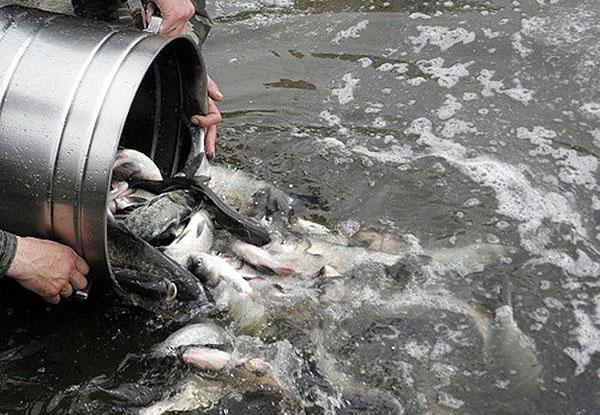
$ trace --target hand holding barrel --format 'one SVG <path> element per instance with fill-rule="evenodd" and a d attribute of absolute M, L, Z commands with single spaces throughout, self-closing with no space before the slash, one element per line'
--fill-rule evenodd
<path fill-rule="evenodd" d="M 222 102 L 224 98 L 217 85 L 209 75 L 208 77 L 208 113 L 205 115 L 194 115 L 191 120 L 195 125 L 206 129 L 205 142 L 205 152 L 210 161 L 213 157 L 214 159 L 216 144 L 217 128 L 217 124 L 222 121 L 222 117 L 217 106 L 216 106 L 215 101 Z"/>
<path fill-rule="evenodd" d="M 58 303 L 62 297 L 69 297 L 74 290 L 82 290 L 88 285 L 85 276 L 90 270 L 86 262 L 70 247 L 48 240 L 18 237 L 15 257 L 6 275 L 15 279 L 25 288 L 34 292 L 42 297 L 47 301 L 54 304 Z"/>
<path fill-rule="evenodd" d="M 181 34 L 186 30 L 188 21 L 195 15 L 195 8 L 190 0 L 153 0 L 146 5 L 146 17 L 149 22 L 151 17 L 156 14 L 156 8 L 160 11 L 161 16 L 163 20 L 159 32 L 161 35 L 170 36 Z"/>

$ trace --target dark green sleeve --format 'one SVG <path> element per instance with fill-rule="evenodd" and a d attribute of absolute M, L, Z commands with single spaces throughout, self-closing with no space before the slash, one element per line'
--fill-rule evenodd
<path fill-rule="evenodd" d="M 16 236 L 8 232 L 0 231 L 0 278 L 5 275 L 12 263 L 14 259 L 16 253 L 17 245 L 17 240 Z"/>

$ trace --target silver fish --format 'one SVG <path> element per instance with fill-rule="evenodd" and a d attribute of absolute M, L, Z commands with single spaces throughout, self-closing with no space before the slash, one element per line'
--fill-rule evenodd
<path fill-rule="evenodd" d="M 208 323 L 198 323 L 185 326 L 168 336 L 165 340 L 154 347 L 154 351 L 155 355 L 159 356 L 177 355 L 182 348 L 186 348 L 190 346 L 223 346 L 228 344 L 228 342 L 225 330 L 216 324 L 207 322 Z"/>
<path fill-rule="evenodd" d="M 203 279 L 211 286 L 216 286 L 222 280 L 234 287 L 239 291 L 243 293 L 249 294 L 253 292 L 252 288 L 248 282 L 244 279 L 244 275 L 230 265 L 225 259 L 206 253 L 193 254 L 193 264 L 192 269 L 195 274 Z"/>
<path fill-rule="evenodd" d="M 192 215 L 188 223 L 183 230 L 163 251 L 165 254 L 186 268 L 191 264 L 193 253 L 208 252 L 213 244 L 214 234 L 214 226 L 211 219 L 205 211 L 199 211 Z"/>
<path fill-rule="evenodd" d="M 116 159 L 113 168 L 113 177 L 126 180 L 132 177 L 150 180 L 162 180 L 163 178 L 159 168 L 156 165 L 148 156 L 138 151 L 130 149 L 119 149 L 117 152 Z"/>

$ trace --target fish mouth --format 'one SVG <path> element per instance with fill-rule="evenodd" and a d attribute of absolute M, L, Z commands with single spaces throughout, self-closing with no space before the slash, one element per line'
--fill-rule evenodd
<path fill-rule="evenodd" d="M 169 281 L 167 284 L 167 294 L 165 298 L 165 301 L 170 302 L 176 298 L 177 294 L 177 287 L 174 283 Z"/>
<path fill-rule="evenodd" d="M 126 269 L 117 268 L 112 271 L 114 278 L 120 289 L 127 294 L 133 294 L 142 298 L 154 301 L 172 302 L 177 297 L 178 291 L 177 287 L 175 283 L 166 279 L 152 279 L 145 276 L 142 277 L 139 272 Z"/>

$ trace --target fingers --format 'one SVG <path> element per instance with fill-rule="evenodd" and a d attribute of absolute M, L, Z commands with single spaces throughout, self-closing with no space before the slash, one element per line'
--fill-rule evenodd
<path fill-rule="evenodd" d="M 89 272 L 89 267 L 85 260 L 78 255 L 76 255 L 75 260 L 75 265 L 78 272 L 86 276 Z"/>
<path fill-rule="evenodd" d="M 70 297 L 72 295 L 73 291 L 73 287 L 69 284 L 65 284 L 61 289 L 60 292 L 60 296 L 64 298 Z"/>
<path fill-rule="evenodd" d="M 149 21 L 151 20 L 152 16 L 154 16 L 156 12 L 156 4 L 153 2 L 148 2 L 146 6 L 146 21 L 150 22 Z"/>
<path fill-rule="evenodd" d="M 207 129 L 205 137 L 205 153 L 209 161 L 213 160 L 215 156 L 216 143 L 217 129 L 216 125 L 213 125 Z"/>
<path fill-rule="evenodd" d="M 159 32 L 161 35 L 168 36 L 174 36 L 183 33 L 187 26 L 187 20 L 172 23 L 165 20 L 161 25 Z"/>
<path fill-rule="evenodd" d="M 173 36 L 181 33 L 186 29 L 187 23 L 195 14 L 195 8 L 191 1 L 180 0 L 175 2 L 167 0 L 156 0 L 155 2 L 162 16 L 163 20 L 159 33 L 165 36 Z"/>
<path fill-rule="evenodd" d="M 201 127 L 208 128 L 221 122 L 222 121 L 222 117 L 216 105 L 213 100 L 209 98 L 208 103 L 208 115 L 194 115 L 191 119 L 192 123 L 196 125 Z"/>
<path fill-rule="evenodd" d="M 44 297 L 44 300 L 52 304 L 58 304 L 60 301 L 60 295 L 55 295 L 57 296 Z"/>
<path fill-rule="evenodd" d="M 208 82 L 208 96 L 213 100 L 218 102 L 222 102 L 224 100 L 224 96 L 223 95 L 220 91 L 218 86 L 210 76 L 207 76 Z"/>
<path fill-rule="evenodd" d="M 82 290 L 86 288 L 88 283 L 86 278 L 81 273 L 77 271 L 73 271 L 69 276 L 69 280 L 70 284 L 74 288 L 78 290 Z"/>
<path fill-rule="evenodd" d="M 213 100 L 209 97 L 208 102 L 208 114 L 204 116 L 202 115 L 195 115 L 190 119 L 195 125 L 206 128 L 205 145 L 205 153 L 210 161 L 214 158 L 216 146 L 217 128 L 217 124 L 222 121 L 222 117 L 217 106 Z"/>

